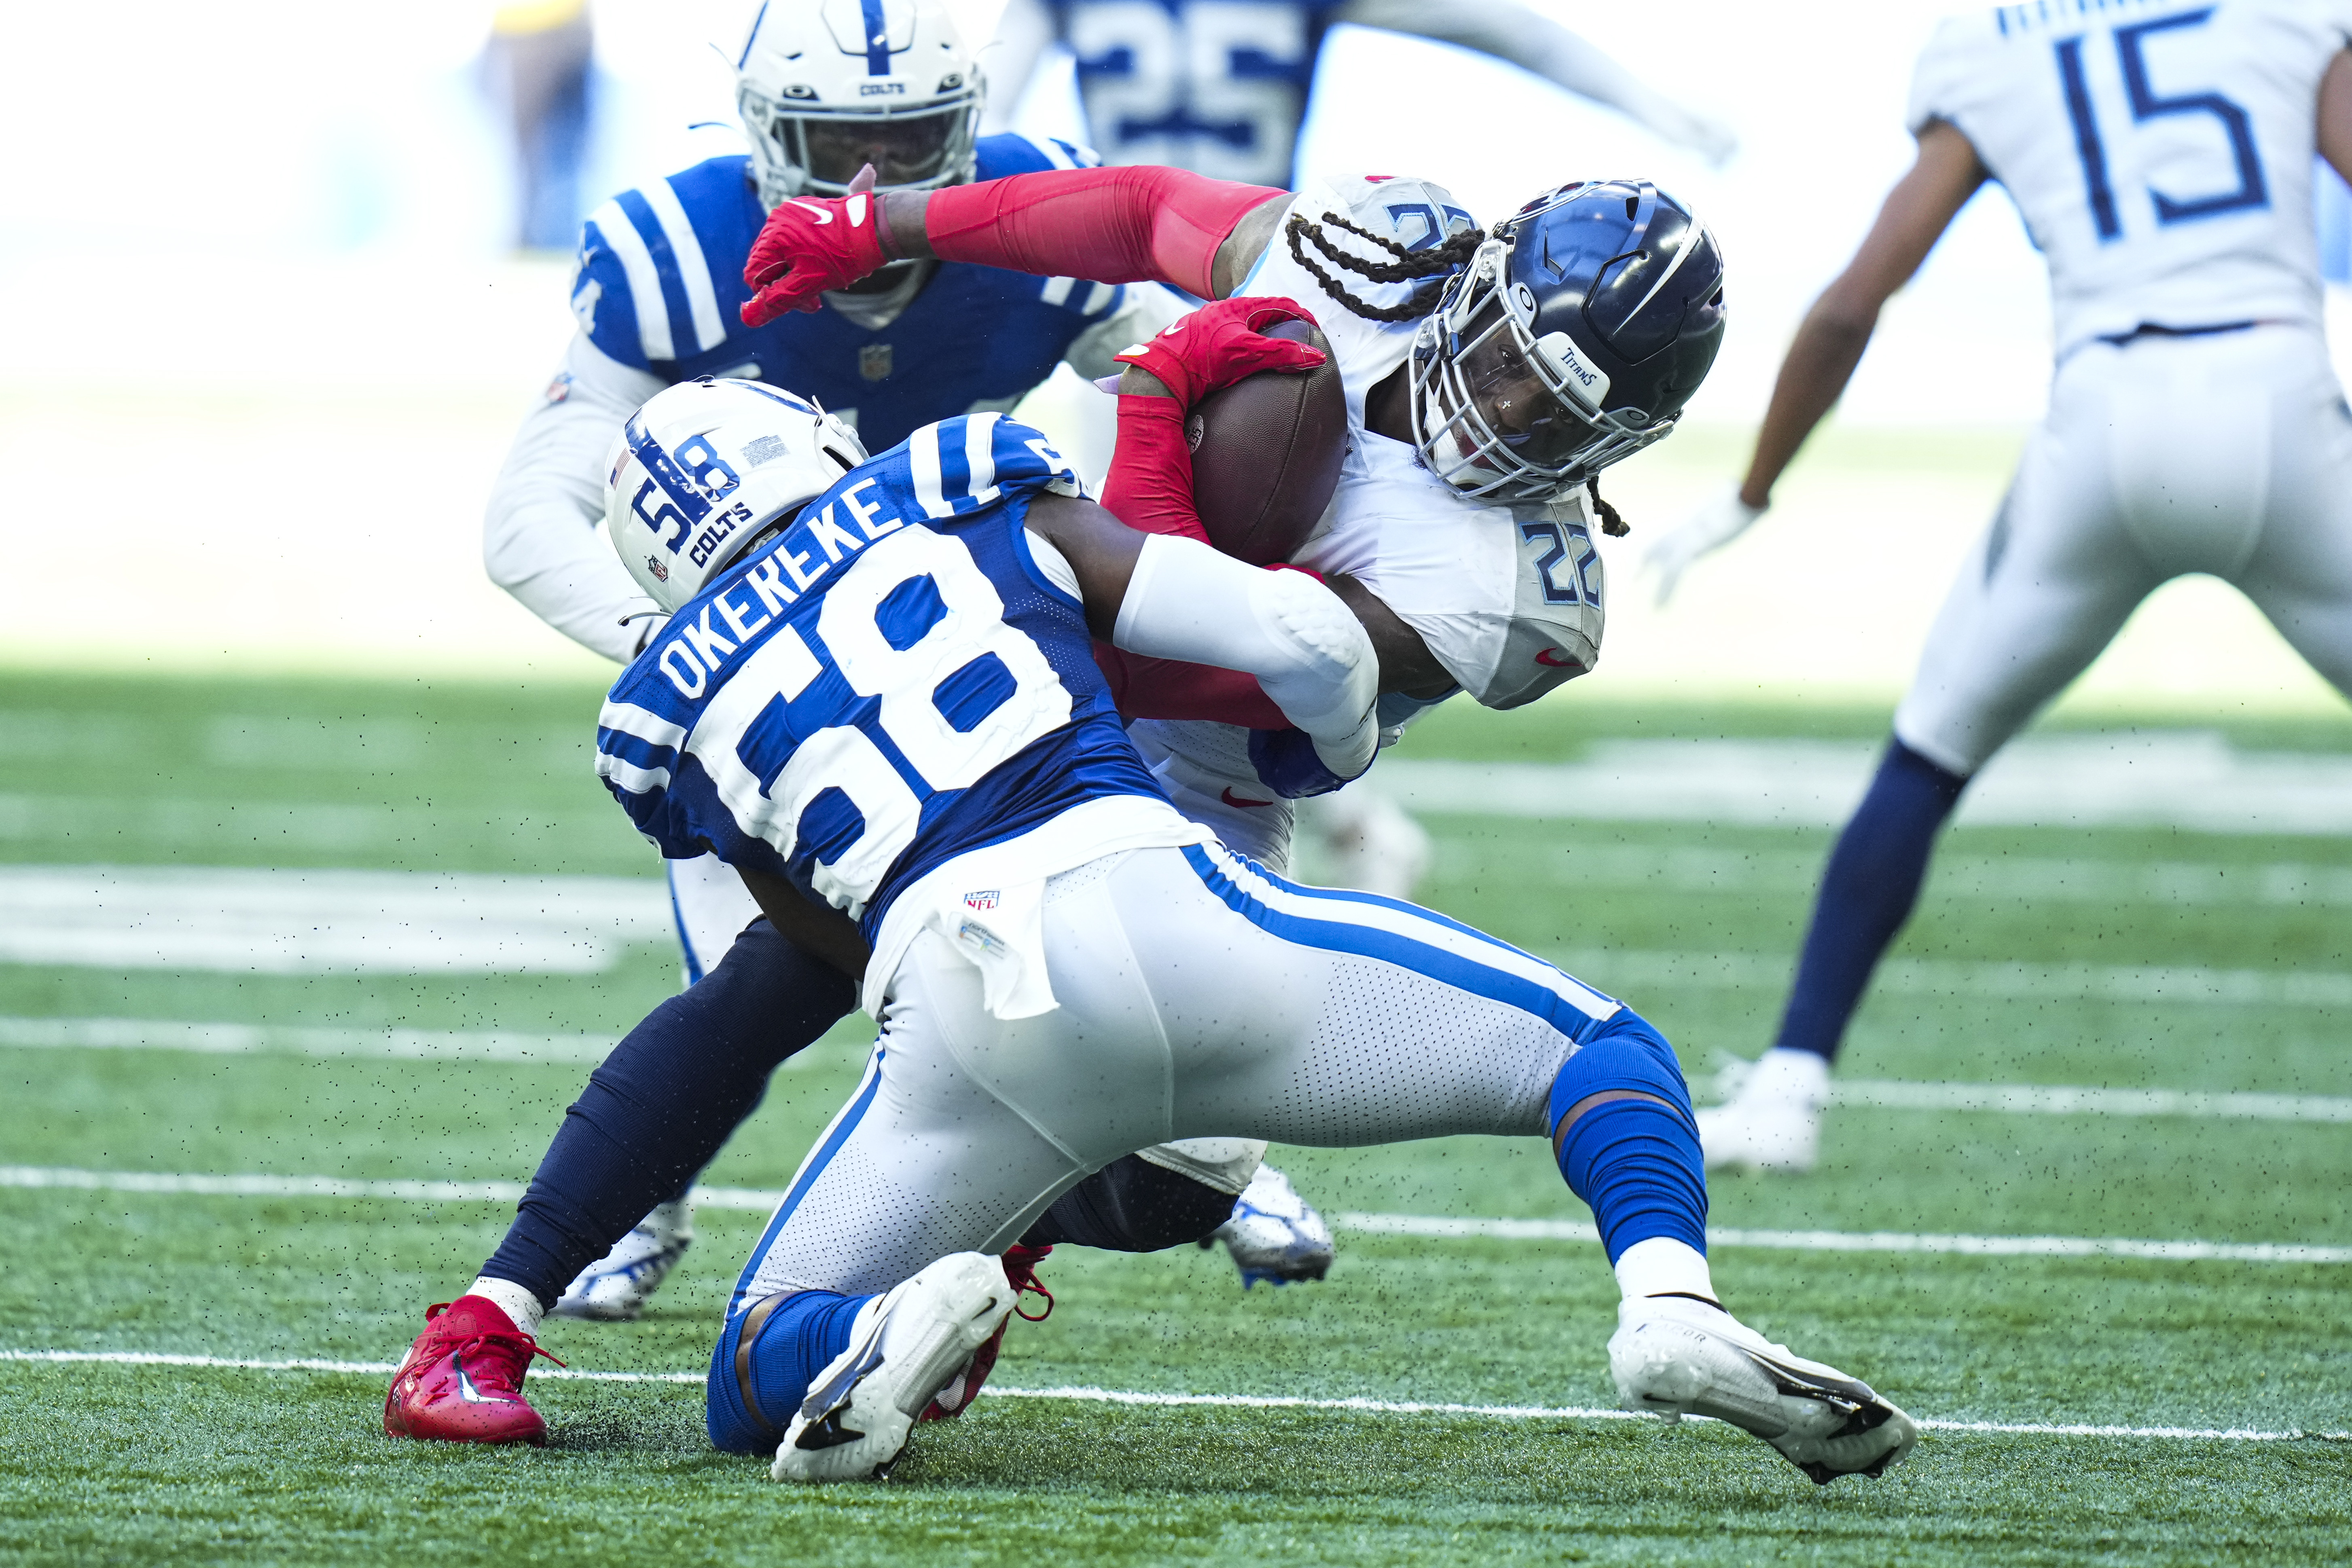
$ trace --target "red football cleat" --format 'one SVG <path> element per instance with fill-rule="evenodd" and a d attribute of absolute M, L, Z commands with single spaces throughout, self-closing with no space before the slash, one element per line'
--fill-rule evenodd
<path fill-rule="evenodd" d="M 522 1396 L 520 1385 L 532 1357 L 541 1356 L 564 1364 L 538 1346 L 499 1306 L 482 1297 L 470 1295 L 427 1309 L 428 1327 L 417 1337 L 396 1372 L 385 1401 L 383 1425 L 388 1436 L 473 1443 L 545 1442 L 545 1422 Z"/>
<path fill-rule="evenodd" d="M 966 1411 L 991 1373 L 1001 1351 L 1008 1319 L 974 1353 L 961 1373 L 936 1395 L 916 1419 L 919 1422 L 950 1419 Z M 1052 1311 L 1054 1298 L 1035 1279 L 1035 1266 L 1052 1252 L 1052 1246 L 1032 1247 L 1017 1243 L 1006 1249 L 1000 1260 L 1017 1295 L 1014 1314 L 1031 1321 L 1043 1321 Z M 1034 1315 L 1022 1311 L 1017 1304 L 1019 1294 L 1034 1293 L 1044 1299 L 1044 1310 Z"/>

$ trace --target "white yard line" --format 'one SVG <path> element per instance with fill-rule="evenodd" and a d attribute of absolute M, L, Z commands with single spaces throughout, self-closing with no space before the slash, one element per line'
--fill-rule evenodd
<path fill-rule="evenodd" d="M 530 1063 L 589 1064 L 602 1061 L 616 1042 L 597 1035 L 543 1036 L 505 1032 L 289 1026 L 136 1018 L 0 1016 L 0 1047 L 73 1049 L 156 1049 L 204 1054 L 252 1054 L 398 1059 L 470 1059 Z M 2352 1124 L 2352 1097 L 2071 1086 L 2002 1085 L 1841 1079 L 1832 1085 L 1832 1103 L 1869 1108 L 2048 1115 L 2162 1116 Z M 804 1051 L 787 1059 L 785 1070 L 803 1068 L 817 1058 Z"/>
<path fill-rule="evenodd" d="M 269 1055 L 394 1059 L 467 1059 L 536 1064 L 594 1064 L 604 1060 L 617 1043 L 618 1036 L 530 1034 L 492 1030 L 436 1030 L 284 1026 L 142 1018 L 0 1016 L 0 1047 L 91 1050 L 152 1049 L 221 1055 Z M 805 1050 L 787 1059 L 783 1070 L 801 1069 L 824 1058 Z"/>
<path fill-rule="evenodd" d="M 1691 822 L 1799 827 L 1840 826 L 1861 797 L 1876 763 L 1878 742 L 1757 740 L 1607 740 L 1588 744 L 1575 763 L 1480 763 L 1399 755 L 1382 760 L 1368 786 L 1417 810 L 1534 819 Z M 2168 827 L 2211 834 L 2339 836 L 2352 831 L 2352 754 L 2239 751 L 2215 731 L 2142 731 L 2038 735 L 2010 744 L 1973 782 L 1956 813 L 1960 825 L 2063 827 Z"/>
<path fill-rule="evenodd" d="M 2011 1000 L 2115 1002 L 2174 1005 L 2352 1007 L 2352 973 L 2336 971 L 2222 969 L 2196 966 L 2137 966 L 1985 961 L 1891 959 L 1880 964 L 1872 984 L 1881 993 L 1964 1001 Z M 1786 990 L 1794 973 L 1794 955 L 1757 952 L 1588 948 L 1540 951 L 1539 955 L 1591 985 L 1619 996 L 1685 988 Z"/>
<path fill-rule="evenodd" d="M 1882 1232 L 1790 1231 L 1709 1226 L 1709 1246 L 1801 1251 L 1927 1253 L 1979 1256 L 2113 1257 L 2179 1261 L 2215 1260 L 2265 1263 L 2352 1264 L 2352 1247 L 2056 1237 L 2012 1237 Z M 1338 1228 L 1370 1233 L 1460 1239 L 1598 1241 L 1595 1228 L 1586 1221 L 1458 1217 L 1338 1212 L 1328 1216 Z"/>
<path fill-rule="evenodd" d="M 1983 1256 L 2116 1257 L 2165 1260 L 2310 1264 L 2352 1264 L 2352 1246 L 1882 1232 L 1789 1231 L 1716 1226 L 1709 1229 L 1710 1243 L 1727 1247 L 1802 1251 L 1920 1253 Z M 65 1167 L 0 1166 L 0 1188 L 54 1189 L 239 1197 L 357 1198 L 413 1202 L 518 1202 L 524 1190 L 521 1184 L 496 1181 L 362 1180 L 321 1176 L 223 1175 L 99 1171 Z M 1367 1233 L 1454 1238 L 1591 1242 L 1598 1239 L 1591 1223 L 1581 1221 L 1465 1217 L 1339 1212 L 1328 1216 L 1340 1228 Z M 693 1202 L 702 1207 L 768 1213 L 782 1200 L 781 1191 L 708 1186 L 694 1189 Z"/>
<path fill-rule="evenodd" d="M 1396 1401 L 1138 1392 L 1075 1385 L 1034 1389 L 989 1385 L 982 1397 L 1055 1400 L 1148 1407 L 1213 1407 L 1275 1410 L 1293 1409 L 1389 1415 L 1457 1415 L 1496 1419 L 1610 1421 L 1651 1419 L 1645 1413 L 1603 1408 Z M 183 1354 L 0 1349 L 0 1362 L 287 1372 L 383 1376 L 396 1370 L 394 1363 L 221 1358 Z M 1917 1425 L 1927 1430 L 1990 1434 L 2273 1442 L 2318 1437 L 2340 1441 L 2352 1434 L 2242 1428 L 1979 1422 L 1920 1419 Z M 531 1379 L 701 1385 L 706 1373 L 621 1373 L 534 1367 Z"/>

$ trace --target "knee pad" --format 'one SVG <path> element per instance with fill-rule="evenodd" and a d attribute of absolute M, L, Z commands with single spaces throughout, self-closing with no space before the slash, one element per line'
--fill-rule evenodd
<path fill-rule="evenodd" d="M 1566 1061 L 1555 1079 L 1549 1102 L 1547 1131 L 1557 1138 L 1561 1120 L 1573 1106 L 1592 1094 L 1619 1090 L 1655 1096 L 1677 1109 L 1695 1130 L 1696 1124 L 1687 1087 L 1673 1048 L 1655 1027 L 1631 1008 L 1622 1008 Z"/>

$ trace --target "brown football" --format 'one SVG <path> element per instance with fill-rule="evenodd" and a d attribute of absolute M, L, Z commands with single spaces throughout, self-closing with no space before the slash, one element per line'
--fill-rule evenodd
<path fill-rule="evenodd" d="M 1188 415 L 1184 429 L 1192 453 L 1194 501 L 1213 545 L 1226 553 L 1260 566 L 1289 559 L 1304 542 L 1331 500 L 1340 474 L 1347 435 L 1346 404 L 1338 368 L 1328 358 L 1323 365 L 1307 373 L 1261 372 L 1203 398 Z M 1310 342 L 1328 354 L 1330 346 L 1320 331 L 1305 321 L 1276 322 L 1266 335 Z"/>

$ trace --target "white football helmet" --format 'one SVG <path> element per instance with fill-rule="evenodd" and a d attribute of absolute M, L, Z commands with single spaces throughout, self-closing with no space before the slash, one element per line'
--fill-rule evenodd
<path fill-rule="evenodd" d="M 940 0 L 785 0 L 759 8 L 739 58 L 738 104 L 750 136 L 761 201 L 770 209 L 794 195 L 842 196 L 862 164 L 873 163 L 880 188 L 929 189 L 968 182 L 973 177 L 983 85 L 980 70 Z"/>
<path fill-rule="evenodd" d="M 856 432 L 813 401 L 757 382 L 707 377 L 665 388 L 630 416 L 608 458 L 605 516 L 607 534 L 634 579 L 667 612 L 676 612 L 766 531 L 867 458 Z"/>

